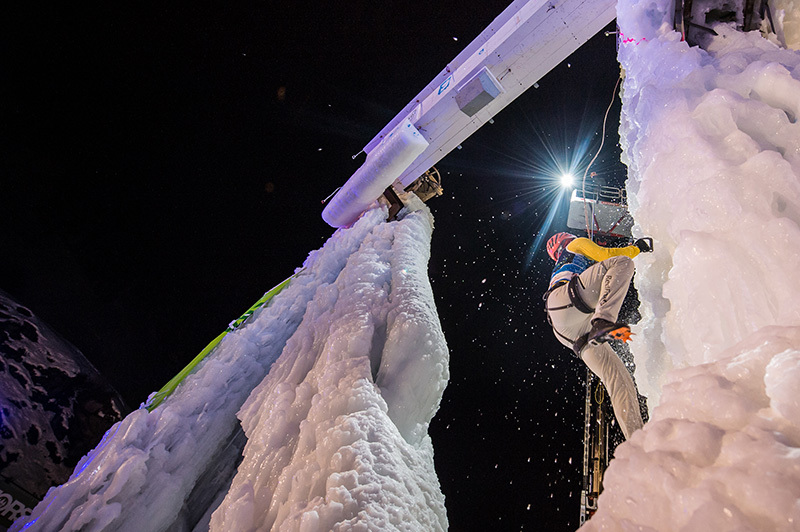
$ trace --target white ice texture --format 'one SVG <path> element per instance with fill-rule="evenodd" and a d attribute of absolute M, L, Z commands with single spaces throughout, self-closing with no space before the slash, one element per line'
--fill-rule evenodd
<path fill-rule="evenodd" d="M 644 316 L 633 342 L 639 390 L 647 396 L 652 419 L 617 450 L 606 475 L 597 514 L 583 527 L 588 530 L 686 531 L 800 531 L 800 149 L 800 54 L 754 32 L 745 34 L 723 25 L 714 27 L 719 35 L 705 49 L 691 48 L 671 29 L 672 1 L 622 0 L 618 5 L 618 23 L 622 33 L 619 55 L 625 74 L 621 131 L 624 158 L 629 168 L 627 189 L 638 234 L 655 238 L 655 253 L 638 257 L 636 281 Z M 797 32 L 785 29 L 784 43 L 798 49 Z M 781 16 L 791 21 L 791 2 L 781 3 Z"/>
<path fill-rule="evenodd" d="M 633 341 L 639 390 L 648 396 L 652 420 L 618 449 L 606 475 L 598 513 L 585 525 L 586 530 L 687 531 L 800 531 L 800 179 L 800 54 L 791 50 L 800 44 L 796 1 L 769 2 L 783 28 L 772 41 L 720 25 L 707 51 L 689 47 L 671 28 L 672 0 L 621 0 L 618 6 L 620 58 L 625 74 L 621 131 L 624 159 L 629 168 L 628 193 L 637 233 L 655 238 L 655 253 L 638 256 L 636 282 L 644 314 Z M 140 409 L 112 429 L 100 446 L 83 460 L 68 483 L 52 490 L 34 512 L 29 530 L 186 530 L 205 507 L 219 507 L 197 525 L 215 530 L 442 530 L 448 527 L 426 430 L 447 381 L 447 352 L 425 273 L 431 224 L 421 211 L 388 225 L 376 209 L 309 256 L 305 272 L 248 325 L 226 338 L 212 358 L 152 414 Z M 221 464 L 233 462 L 245 437 L 238 432 L 237 411 L 247 438 L 243 460 L 233 480 Z M 200 493 L 214 476 L 225 477 L 220 493 Z"/>
<path fill-rule="evenodd" d="M 401 220 L 386 224 L 386 208 L 371 209 L 350 229 L 338 230 L 321 249 L 310 254 L 299 277 L 242 327 L 227 335 L 205 362 L 156 410 L 139 409 L 110 429 L 101 443 L 79 463 L 68 483 L 50 490 L 28 519 L 15 523 L 12 530 L 134 531 L 233 530 L 317 531 L 446 530 L 447 522 L 444 501 L 434 469 L 432 444 L 427 431 L 449 377 L 448 354 L 427 275 L 433 218 L 421 203 Z"/>

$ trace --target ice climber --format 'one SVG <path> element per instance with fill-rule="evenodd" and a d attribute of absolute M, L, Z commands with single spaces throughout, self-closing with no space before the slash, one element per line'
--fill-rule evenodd
<path fill-rule="evenodd" d="M 643 425 L 636 390 L 631 376 L 621 360 L 607 342 L 612 339 L 626 341 L 630 336 L 630 328 L 625 324 L 617 323 L 618 315 L 634 273 L 633 258 L 641 252 L 652 252 L 652 239 L 639 239 L 632 245 L 619 248 L 607 248 L 599 246 L 587 238 L 579 238 L 569 233 L 561 232 L 552 236 L 547 243 L 547 250 L 555 265 L 548 290 L 544 296 L 548 319 L 558 340 L 573 351 L 600 379 L 608 391 L 616 418 L 626 439 Z"/>

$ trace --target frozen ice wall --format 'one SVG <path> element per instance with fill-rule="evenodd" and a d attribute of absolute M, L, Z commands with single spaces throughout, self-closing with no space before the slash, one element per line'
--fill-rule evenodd
<path fill-rule="evenodd" d="M 213 520 L 214 530 L 324 530 L 343 529 L 376 530 L 408 529 L 445 530 L 447 525 L 444 502 L 434 470 L 432 445 L 426 429 L 437 408 L 448 379 L 448 354 L 426 273 L 433 219 L 421 203 L 401 220 L 385 224 L 386 208 L 372 209 L 351 228 L 337 231 L 321 249 L 310 254 L 299 276 L 244 326 L 227 335 L 219 346 L 167 401 L 152 412 L 140 408 L 110 429 L 101 443 L 80 462 L 68 483 L 51 490 L 29 519 L 15 523 L 13 530 L 161 531 L 207 530 L 213 510 L 222 503 Z"/>
<path fill-rule="evenodd" d="M 754 32 L 745 35 L 725 26 L 714 27 L 719 34 L 705 49 L 691 48 L 671 29 L 672 1 L 620 0 L 617 19 L 621 32 L 619 58 L 625 72 L 621 129 L 624 156 L 629 167 L 628 195 L 639 234 L 655 237 L 655 253 L 638 257 L 636 281 L 644 316 L 632 346 L 637 365 L 637 382 L 651 409 L 651 421 L 618 449 L 606 475 L 598 512 L 585 527 L 590 530 L 800 530 L 800 514 L 800 330 L 800 108 L 800 54 Z M 790 2 L 782 2 L 782 20 L 797 20 Z M 796 33 L 787 28 L 782 37 L 788 45 L 797 47 Z"/>
<path fill-rule="evenodd" d="M 796 325 L 800 316 L 800 305 L 796 304 L 798 254 L 794 246 L 800 214 L 797 177 L 800 170 L 800 143 L 796 118 L 800 109 L 800 93 L 798 86 L 800 55 L 761 38 L 757 32 L 742 34 L 721 25 L 708 53 L 697 47 L 690 48 L 663 20 L 671 21 L 670 1 L 662 1 L 661 11 L 654 10 L 655 2 L 620 6 L 619 24 L 623 35 L 619 58 L 625 71 L 621 133 L 629 171 L 628 187 L 632 213 L 643 232 L 657 239 L 656 254 L 641 256 L 638 278 L 647 312 L 644 341 L 639 350 L 647 355 L 636 378 L 641 390 L 656 404 L 666 369 L 716 360 L 717 353 L 766 325 Z M 708 319 L 714 315 L 723 318 L 717 322 Z"/>
<path fill-rule="evenodd" d="M 253 392 L 239 414 L 248 439 L 242 464 L 222 505 L 213 515 L 210 530 L 429 530 L 447 530 L 446 514 L 433 464 L 433 454 L 427 426 L 437 408 L 448 377 L 447 352 L 427 279 L 427 262 L 431 227 L 428 219 L 419 212 L 398 224 L 379 224 L 352 255 L 335 283 L 317 291 L 302 324 L 265 380 Z"/>

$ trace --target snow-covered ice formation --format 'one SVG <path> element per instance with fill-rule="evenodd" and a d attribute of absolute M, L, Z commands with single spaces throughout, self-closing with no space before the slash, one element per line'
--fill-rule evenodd
<path fill-rule="evenodd" d="M 433 450 L 427 429 L 441 399 L 448 376 L 447 353 L 427 278 L 431 226 L 421 211 L 399 223 L 377 224 L 350 259 L 334 283 L 318 290 L 300 327 L 265 380 L 255 389 L 239 412 L 247 438 L 243 462 L 224 501 L 211 519 L 211 530 L 446 530 L 447 524 L 444 502 L 433 466 Z"/>
<path fill-rule="evenodd" d="M 742 33 L 722 24 L 705 50 L 689 47 L 671 27 L 672 2 L 623 0 L 618 4 L 618 23 L 622 33 L 619 57 L 625 73 L 621 134 L 629 176 L 627 187 L 637 231 L 655 237 L 656 252 L 638 258 L 636 282 L 644 316 L 632 346 L 637 365 L 637 382 L 651 409 L 651 421 L 618 449 L 607 472 L 597 514 L 583 527 L 588 530 L 800 530 L 800 303 L 800 100 L 800 54 L 761 37 L 758 32 Z M 797 15 L 789 1 L 772 8 L 786 21 Z M 797 36 L 790 26 L 785 33 L 786 44 L 798 48 Z"/>
<path fill-rule="evenodd" d="M 444 500 L 433 466 L 433 448 L 426 429 L 439 404 L 448 379 L 448 353 L 426 273 L 433 219 L 421 203 L 401 220 L 386 224 L 386 207 L 373 208 L 349 229 L 338 230 L 322 248 L 310 254 L 300 275 L 243 326 L 226 336 L 217 348 L 163 405 L 150 412 L 142 407 L 111 428 L 96 449 L 87 454 L 66 484 L 51 489 L 29 518 L 17 521 L 11 530 L 172 531 L 213 530 L 446 530 Z"/>
<path fill-rule="evenodd" d="M 672 0 L 619 0 L 620 60 L 625 72 L 621 137 L 629 171 L 628 194 L 638 233 L 654 237 L 656 252 L 638 257 L 636 282 L 644 314 L 632 347 L 637 363 L 637 381 L 651 408 L 651 421 L 618 449 L 605 477 L 599 512 L 584 526 L 588 530 L 800 530 L 800 304 L 800 54 L 754 34 L 742 34 L 720 25 L 707 51 L 689 47 L 671 28 Z M 153 414 L 141 409 L 119 423 L 81 463 L 68 483 L 51 491 L 20 530 L 202 530 L 441 530 L 447 527 L 444 503 L 433 469 L 432 446 L 426 430 L 447 380 L 447 354 L 425 272 L 432 223 L 422 210 L 396 223 L 382 223 L 386 213 L 375 209 L 309 256 L 305 271 L 247 326 L 228 336 L 215 354 Z M 799 43 L 798 10 L 790 0 L 769 3 L 783 25 L 777 40 L 797 49 Z M 232 466 L 244 447 L 238 473 Z"/>

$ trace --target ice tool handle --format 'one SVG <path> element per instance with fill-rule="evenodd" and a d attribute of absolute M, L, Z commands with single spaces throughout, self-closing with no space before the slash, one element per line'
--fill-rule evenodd
<path fill-rule="evenodd" d="M 639 248 L 640 252 L 653 252 L 654 247 L 653 246 L 653 241 L 652 237 L 645 237 L 635 240 L 634 245 Z"/>

